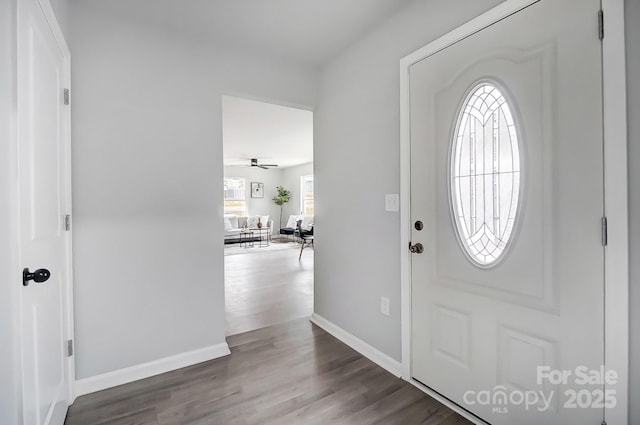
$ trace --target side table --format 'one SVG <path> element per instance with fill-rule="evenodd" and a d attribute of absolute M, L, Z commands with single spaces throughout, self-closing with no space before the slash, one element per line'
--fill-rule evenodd
<path fill-rule="evenodd" d="M 270 228 L 265 226 L 266 227 L 258 228 L 252 228 L 249 230 L 255 233 L 256 233 L 259 239 L 259 247 L 266 247 L 270 245 L 271 228 L 270 230 Z"/>
<path fill-rule="evenodd" d="M 240 242 L 239 243 L 242 248 L 244 242 L 244 248 L 253 247 L 254 247 L 254 237 L 253 239 L 254 232 L 250 230 L 245 230 L 247 231 L 241 231 L 239 235 Z"/>

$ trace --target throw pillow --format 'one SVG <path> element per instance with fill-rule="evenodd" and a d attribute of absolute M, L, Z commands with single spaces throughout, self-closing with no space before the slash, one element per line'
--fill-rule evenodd
<path fill-rule="evenodd" d="M 229 215 L 224 218 L 226 218 L 230 221 L 232 229 L 236 229 L 240 227 L 238 224 L 238 216 L 233 215 Z"/>
<path fill-rule="evenodd" d="M 285 227 L 287 228 L 291 228 L 295 229 L 296 227 L 297 220 L 299 219 L 299 216 L 295 215 L 290 215 L 286 225 Z"/>
<path fill-rule="evenodd" d="M 224 221 L 225 231 L 229 231 L 233 229 L 231 222 L 228 218 L 225 218 Z"/>

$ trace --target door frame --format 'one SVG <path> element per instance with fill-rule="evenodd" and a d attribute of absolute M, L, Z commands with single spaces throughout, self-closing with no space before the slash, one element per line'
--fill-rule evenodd
<path fill-rule="evenodd" d="M 617 407 L 605 410 L 605 418 L 609 424 L 622 425 L 628 423 L 629 321 L 628 297 L 629 293 L 628 202 L 626 86 L 624 22 L 624 0 L 600 0 L 605 19 L 605 36 L 603 40 L 603 112 L 605 213 L 608 219 L 608 243 L 605 249 L 605 356 L 607 367 L 618 371 Z M 411 258 L 408 248 L 411 236 L 410 169 L 410 101 L 409 70 L 411 65 L 446 48 L 508 16 L 541 0 L 507 0 L 499 5 L 413 52 L 400 60 L 400 168 L 401 230 L 400 247 L 401 269 L 401 329 L 402 351 L 402 378 L 419 388 L 450 408 L 473 422 L 478 423 L 478 418 L 412 378 L 411 351 Z M 594 37 L 597 37 L 597 21 L 594 15 Z"/>
<path fill-rule="evenodd" d="M 73 287 L 73 273 L 72 228 L 66 232 L 66 246 L 65 253 L 67 272 L 67 278 L 63 283 L 66 296 L 65 302 L 66 330 L 67 338 L 74 341 L 74 353 L 66 358 L 68 368 L 67 379 L 68 403 L 72 404 L 75 399 L 75 355 Z M 40 8 L 58 47 L 63 57 L 63 74 L 62 78 L 65 88 L 71 90 L 71 54 L 52 6 L 49 0 L 36 0 Z M 20 195 L 19 190 L 20 185 L 19 160 L 17 147 L 24 141 L 17 130 L 15 134 L 16 148 L 12 152 L 12 158 L 16 171 L 16 186 L 11 197 L 16 206 L 14 210 L 16 227 L 14 243 L 16 255 L 13 263 L 15 270 L 13 274 L 16 286 L 21 281 L 22 257 L 20 250 L 20 239 L 19 230 L 21 226 L 22 216 L 19 206 Z M 62 120 L 62 132 L 64 151 L 64 161 L 65 167 L 61 173 L 66 184 L 64 204 L 64 211 L 68 214 L 72 214 L 71 111 L 71 105 L 69 105 L 66 113 Z M 15 359 L 18 376 L 22 376 L 22 343 L 19 339 Z M 15 322 L 16 334 L 21 335 L 22 321 L 21 301 L 14 314 L 16 318 Z M 21 54 L 22 42 L 18 29 L 20 24 L 18 16 L 15 27 L 17 60 L 17 55 Z M 23 381 L 19 378 L 18 392 L 20 411 L 22 413 L 23 399 Z M 14 122 L 17 129 L 21 118 L 18 107 Z M 20 95 L 19 91 L 15 91 L 17 104 L 26 101 Z M 19 87 L 20 75 L 16 74 L 15 87 Z M 20 0 L 17 0 L 16 14 L 20 13 Z M 18 302 L 21 298 L 21 289 L 18 295 Z"/>

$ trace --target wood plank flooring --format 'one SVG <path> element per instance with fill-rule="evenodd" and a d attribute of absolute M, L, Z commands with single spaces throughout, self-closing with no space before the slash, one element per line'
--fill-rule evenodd
<path fill-rule="evenodd" d="M 470 423 L 410 385 L 388 373 L 305 319 L 294 321 L 228 337 L 228 342 L 232 352 L 229 356 L 78 398 L 69 411 L 65 425 L 274 425 L 278 424 L 341 425 L 458 425 Z"/>
<path fill-rule="evenodd" d="M 239 255 L 225 256 L 225 284 L 226 334 L 231 335 L 310 316 L 313 310 L 313 278 L 314 258 L 312 249 L 305 249 L 300 262 L 298 258 L 300 250 L 299 244 L 291 243 L 295 248 L 278 251 L 260 251 L 262 248 L 255 249 L 261 252 Z M 274 240 L 273 245 L 281 243 Z"/>

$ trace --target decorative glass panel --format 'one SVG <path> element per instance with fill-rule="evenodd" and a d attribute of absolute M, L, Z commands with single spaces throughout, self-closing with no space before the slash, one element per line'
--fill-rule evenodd
<path fill-rule="evenodd" d="M 482 83 L 473 88 L 461 107 L 454 136 L 451 161 L 451 192 L 454 220 L 461 243 L 472 262 L 481 267 L 488 267 L 495 263 L 505 251 L 512 235 L 518 210 L 521 181 L 520 174 L 520 159 L 518 139 L 513 113 L 506 99 L 497 87 L 489 83 Z"/>

